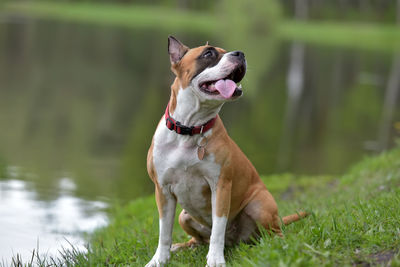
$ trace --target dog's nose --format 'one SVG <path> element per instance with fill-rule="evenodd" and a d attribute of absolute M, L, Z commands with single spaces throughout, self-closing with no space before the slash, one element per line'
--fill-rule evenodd
<path fill-rule="evenodd" d="M 245 57 L 244 53 L 241 51 L 235 51 L 231 52 L 231 55 L 237 57 L 241 58 L 239 59 L 244 59 Z"/>

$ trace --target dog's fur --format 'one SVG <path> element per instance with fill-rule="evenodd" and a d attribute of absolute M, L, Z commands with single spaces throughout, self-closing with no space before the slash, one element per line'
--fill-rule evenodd
<path fill-rule="evenodd" d="M 207 257 L 207 266 L 225 266 L 224 245 L 236 244 L 240 241 L 248 242 L 253 237 L 258 235 L 258 224 L 281 236 L 281 222 L 275 200 L 266 188 L 252 164 L 228 135 L 218 114 L 223 104 L 240 96 L 242 92 L 238 87 L 232 97 L 227 99 L 216 93 L 212 94 L 201 89 L 202 83 L 231 77 L 236 82 L 240 82 L 244 75 L 246 64 L 243 53 L 239 51 L 229 52 L 217 47 L 206 45 L 190 49 L 173 37 L 169 37 L 168 48 L 172 71 L 177 76 L 171 87 L 171 95 L 169 103 L 169 110 L 171 117 L 187 126 L 200 125 L 217 116 L 216 122 L 212 129 L 204 134 L 208 141 L 204 158 L 200 160 L 198 156 L 198 145 L 204 137 L 200 135 L 180 135 L 166 127 L 166 122 L 163 116 L 156 130 L 147 158 L 148 173 L 155 185 L 156 200 L 159 213 L 159 242 L 156 253 L 146 267 L 165 265 L 170 256 L 170 251 L 203 243 L 209 243 L 209 251 Z M 188 242 L 172 245 L 172 230 L 177 202 L 184 208 L 179 217 L 179 224 L 192 237 Z M 283 218 L 283 223 L 287 224 L 307 215 L 303 211 Z"/>

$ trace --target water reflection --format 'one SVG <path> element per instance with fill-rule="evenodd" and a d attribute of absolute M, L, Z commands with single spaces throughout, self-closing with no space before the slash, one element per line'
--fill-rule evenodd
<path fill-rule="evenodd" d="M 169 68 L 169 62 L 165 47 L 167 33 L 147 30 L 132 30 L 108 27 L 77 25 L 44 21 L 24 24 L 4 24 L 0 36 L 0 86 L 0 125 L 7 127 L 0 131 L 0 159 L 9 165 L 19 165 L 39 174 L 32 186 L 53 186 L 64 173 L 69 173 L 77 187 L 74 194 L 85 199 L 93 199 L 101 196 L 125 201 L 152 192 L 153 188 L 145 169 L 146 154 L 155 128 L 169 98 L 169 88 L 173 78 Z M 262 174 L 289 172 L 305 174 L 325 173 L 334 174 L 342 172 L 367 152 L 375 152 L 392 146 L 398 133 L 392 125 L 400 119 L 398 96 L 396 57 L 390 52 L 376 52 L 342 48 L 324 47 L 284 42 L 271 37 L 253 35 L 232 41 L 191 33 L 175 33 L 190 46 L 201 44 L 206 40 L 230 50 L 239 48 L 245 52 L 248 63 L 248 72 L 243 82 L 244 95 L 238 102 L 226 104 L 220 113 L 230 134 Z M 53 195 L 42 194 L 39 198 L 50 199 L 58 196 L 55 191 Z"/>
<path fill-rule="evenodd" d="M 99 201 L 90 201 L 79 199 L 72 194 L 76 186 L 70 179 L 65 177 L 60 180 L 58 189 L 60 194 L 57 199 L 50 201 L 42 201 L 37 198 L 38 192 L 32 189 L 32 183 L 25 181 L 12 179 L 8 180 L 0 180 L 0 234 L 1 238 L 0 247 L 0 262 L 9 263 L 13 255 L 20 254 L 25 263 L 30 259 L 33 249 L 39 248 L 39 253 L 49 256 L 57 255 L 58 251 L 64 248 L 71 248 L 71 244 L 78 249 L 85 249 L 85 242 L 81 234 L 92 231 L 98 227 L 105 225 L 107 222 L 107 217 L 104 211 L 107 205 L 103 202 Z M 15 167 L 10 169 L 10 173 L 15 172 Z"/>
<path fill-rule="evenodd" d="M 386 86 L 385 95 L 380 128 L 378 142 L 378 149 L 385 149 L 389 147 L 391 139 L 392 123 L 396 114 L 396 104 L 399 98 L 400 92 L 400 54 L 397 54 L 394 58 Z"/>
<path fill-rule="evenodd" d="M 287 74 L 287 101 L 285 115 L 283 122 L 284 122 L 278 155 L 278 160 L 277 164 L 279 169 L 283 170 L 287 169 L 289 165 L 290 155 L 292 154 L 291 150 L 293 147 L 293 134 L 296 124 L 297 115 L 300 109 L 300 102 L 304 87 L 304 73 L 305 63 L 304 59 L 305 55 L 305 44 L 293 43 L 290 49 L 290 59 L 289 68 Z"/>

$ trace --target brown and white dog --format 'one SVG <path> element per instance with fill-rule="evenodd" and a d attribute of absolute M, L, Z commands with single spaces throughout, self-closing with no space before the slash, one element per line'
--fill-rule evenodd
<path fill-rule="evenodd" d="M 246 70 L 246 62 L 244 54 L 239 51 L 228 52 L 220 48 L 206 45 L 190 49 L 170 35 L 168 39 L 168 51 L 170 56 L 171 68 L 176 77 L 171 87 L 171 97 L 165 113 L 157 127 L 147 158 L 147 167 L 149 175 L 155 185 L 155 191 L 159 214 L 159 243 L 155 254 L 147 266 L 162 266 L 170 259 L 170 251 L 203 243 L 209 243 L 209 251 L 207 257 L 207 266 L 225 266 L 224 245 L 236 244 L 240 241 L 248 242 L 253 237 L 259 234 L 259 224 L 281 236 L 281 222 L 275 200 L 266 188 L 252 164 L 228 135 L 218 114 L 224 102 L 236 99 L 242 95 L 241 85 L 235 86 L 244 77 Z M 177 202 L 184 208 L 178 219 L 181 226 L 192 238 L 188 242 L 172 245 L 172 232 Z M 283 223 L 287 224 L 306 216 L 305 212 L 283 217 Z"/>

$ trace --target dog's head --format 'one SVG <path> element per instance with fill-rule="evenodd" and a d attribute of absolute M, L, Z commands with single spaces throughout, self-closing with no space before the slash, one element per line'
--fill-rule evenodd
<path fill-rule="evenodd" d="M 242 95 L 241 85 L 237 85 L 244 77 L 246 70 L 246 62 L 244 54 L 240 51 L 228 52 L 221 48 L 211 46 L 207 43 L 206 45 L 190 49 L 175 38 L 171 36 L 168 39 L 168 52 L 170 56 L 171 68 L 175 74 L 179 85 L 179 89 L 188 90 L 192 90 L 195 95 L 204 101 L 210 100 L 214 101 L 223 102 L 235 99 Z"/>

